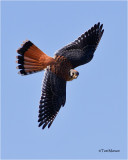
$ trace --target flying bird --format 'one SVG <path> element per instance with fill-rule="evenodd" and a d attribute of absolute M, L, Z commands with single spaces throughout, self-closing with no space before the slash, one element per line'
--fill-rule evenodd
<path fill-rule="evenodd" d="M 41 125 L 43 130 L 46 126 L 50 127 L 58 113 L 61 107 L 65 105 L 66 99 L 66 82 L 77 78 L 79 74 L 79 72 L 75 70 L 75 68 L 81 65 L 83 65 L 91 61 L 94 55 L 94 53 L 104 32 L 103 25 L 104 24 L 97 23 L 90 29 L 83 34 L 77 39 L 73 42 L 65 46 L 61 49 L 56 52 L 53 58 L 47 55 L 36 46 L 30 41 L 29 40 L 25 41 L 17 51 L 18 54 L 16 63 L 20 64 L 16 67 L 21 71 L 17 72 L 22 75 L 26 75 L 45 70 L 45 73 L 43 83 L 42 92 L 39 104 L 39 114 L 38 116 L 39 128 Z"/>

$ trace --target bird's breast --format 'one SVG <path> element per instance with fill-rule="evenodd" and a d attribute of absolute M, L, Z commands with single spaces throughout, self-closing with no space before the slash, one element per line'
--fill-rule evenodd
<path fill-rule="evenodd" d="M 70 81 L 71 77 L 70 79 L 70 73 L 69 75 L 70 70 L 72 67 L 72 65 L 68 59 L 63 56 L 60 56 L 56 55 L 55 57 L 56 63 L 50 66 L 50 70 L 55 74 L 66 81 Z"/>

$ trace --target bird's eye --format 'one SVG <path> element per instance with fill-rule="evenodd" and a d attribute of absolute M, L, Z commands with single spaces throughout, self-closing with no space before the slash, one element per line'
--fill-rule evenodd
<path fill-rule="evenodd" d="M 72 76 L 74 76 L 74 72 L 72 72 Z"/>

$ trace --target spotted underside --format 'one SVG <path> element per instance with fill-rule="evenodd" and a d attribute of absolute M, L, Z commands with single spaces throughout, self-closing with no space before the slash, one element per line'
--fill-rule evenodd
<path fill-rule="evenodd" d="M 59 77 L 65 80 L 65 81 L 69 81 L 71 78 L 69 73 L 71 68 L 72 69 L 73 68 L 72 65 L 68 59 L 63 56 L 57 56 L 56 54 L 55 59 L 56 63 L 54 65 L 50 65 L 50 68 L 51 72 L 52 72 L 58 76 Z"/>

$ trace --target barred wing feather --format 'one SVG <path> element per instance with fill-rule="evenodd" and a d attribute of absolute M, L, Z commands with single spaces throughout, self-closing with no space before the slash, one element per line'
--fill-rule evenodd
<path fill-rule="evenodd" d="M 74 68 L 87 63 L 91 61 L 93 57 L 95 51 L 103 34 L 104 30 L 101 28 L 103 28 L 103 24 L 97 23 L 99 24 L 96 24 L 90 29 L 80 36 L 78 39 L 66 46 L 56 52 L 56 55 L 58 55 L 66 57 L 70 61 Z"/>
<path fill-rule="evenodd" d="M 64 106 L 66 99 L 66 81 L 60 78 L 49 70 L 48 68 L 45 73 L 45 77 L 43 83 L 42 93 L 40 101 L 39 110 L 39 117 L 38 121 L 39 123 L 39 127 L 42 126 L 43 130 L 48 124 L 48 128 L 50 127 L 54 120 L 62 105 L 63 106 Z"/>

